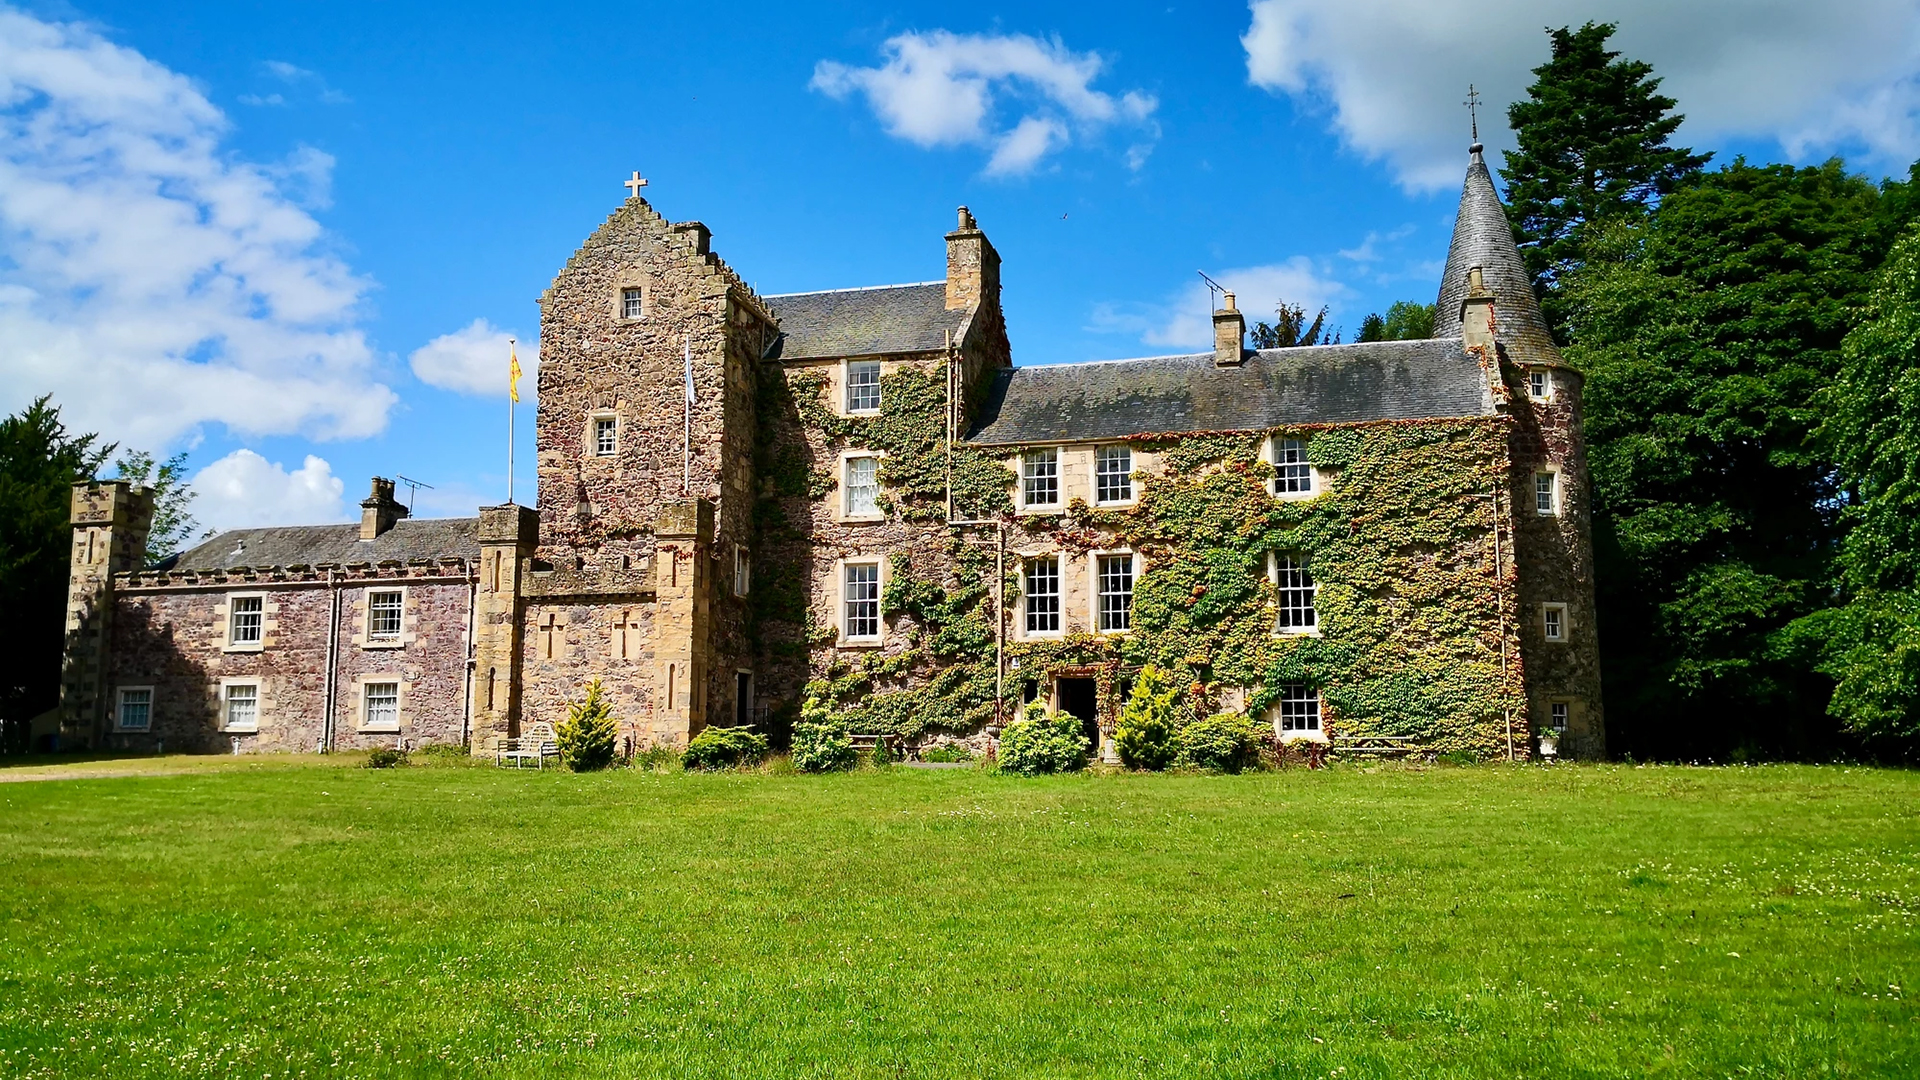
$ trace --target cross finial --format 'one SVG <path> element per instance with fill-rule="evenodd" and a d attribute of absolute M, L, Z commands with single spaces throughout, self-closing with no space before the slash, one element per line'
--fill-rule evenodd
<path fill-rule="evenodd" d="M 1470 84 L 1468 99 L 1462 104 L 1469 108 L 1473 143 L 1480 143 L 1477 128 L 1477 107 L 1481 98 L 1473 84 Z"/>
<path fill-rule="evenodd" d="M 622 184 L 630 190 L 630 198 L 639 198 L 640 190 L 649 183 L 636 171 L 632 172 L 631 178 Z"/>

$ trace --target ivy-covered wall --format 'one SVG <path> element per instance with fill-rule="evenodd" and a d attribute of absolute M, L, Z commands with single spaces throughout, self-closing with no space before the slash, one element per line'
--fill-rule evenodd
<path fill-rule="evenodd" d="M 1018 610 L 1021 553 L 1058 549 L 1081 574 L 1089 551 L 1129 548 L 1141 555 L 1130 634 L 1096 636 L 1081 617 L 1061 638 L 1021 641 L 1008 618 L 1003 649 L 1009 709 L 1026 683 L 1066 671 L 1099 678 L 1104 710 L 1111 711 L 1129 674 L 1148 662 L 1179 671 L 1197 711 L 1239 703 L 1259 716 L 1291 681 L 1319 687 L 1330 734 L 1410 735 L 1432 750 L 1525 755 L 1528 741 L 1508 494 L 1508 420 L 1502 416 L 1135 439 L 1133 446 L 1159 454 L 1159 468 L 1138 476 L 1139 501 L 1126 509 L 1097 509 L 1077 500 L 1058 515 L 1014 515 L 1010 500 L 1014 476 L 1001 449 L 946 445 L 946 369 L 937 363 L 897 361 L 883 377 L 883 411 L 872 419 L 835 415 L 817 370 L 767 371 L 761 380 L 761 567 L 755 586 L 756 630 L 770 674 L 762 685 L 793 707 L 810 694 L 863 730 L 919 735 L 974 732 L 996 721 L 998 592 L 1009 614 Z M 878 647 L 848 648 L 838 642 L 838 564 L 845 557 L 884 557 L 886 640 Z M 1318 587 L 1319 636 L 1279 636 L 1267 557 L 1277 551 L 1305 556 Z M 836 522 L 837 457 L 848 448 L 880 451 L 885 522 Z M 1259 448 L 1270 433 L 1306 439 L 1312 462 L 1329 481 L 1316 498 L 1291 502 L 1271 495 Z M 950 466 L 955 520 L 988 523 L 949 525 L 946 501 Z"/>

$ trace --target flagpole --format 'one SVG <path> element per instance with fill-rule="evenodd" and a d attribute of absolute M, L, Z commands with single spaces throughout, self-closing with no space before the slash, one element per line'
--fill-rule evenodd
<path fill-rule="evenodd" d="M 511 505 L 514 501 L 513 489 L 515 428 L 517 388 L 512 386 L 510 381 L 509 410 L 509 429 L 507 495 L 506 502 Z M 514 357 L 515 338 L 509 337 L 510 357 Z"/>

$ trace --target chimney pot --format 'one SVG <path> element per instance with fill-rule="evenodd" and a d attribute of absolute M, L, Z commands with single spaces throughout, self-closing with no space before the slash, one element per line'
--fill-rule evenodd
<path fill-rule="evenodd" d="M 359 540 L 372 541 L 390 529 L 397 520 L 410 517 L 410 510 L 394 498 L 395 485 L 393 480 L 376 476 L 372 478 L 370 496 L 361 503 L 363 512 Z"/>
<path fill-rule="evenodd" d="M 958 207 L 958 228 L 945 236 L 947 251 L 947 272 L 945 306 L 946 310 L 962 310 L 980 306 L 998 306 L 1000 287 L 1000 257 L 966 206 Z"/>
<path fill-rule="evenodd" d="M 1223 308 L 1212 313 L 1215 334 L 1214 355 L 1216 366 L 1238 366 L 1242 361 L 1244 355 L 1245 317 L 1236 309 L 1234 293 L 1225 291 Z"/>

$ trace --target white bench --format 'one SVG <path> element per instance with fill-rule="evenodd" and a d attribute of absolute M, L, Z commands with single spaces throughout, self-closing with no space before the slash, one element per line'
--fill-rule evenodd
<path fill-rule="evenodd" d="M 560 756 L 556 732 L 551 724 L 542 722 L 529 725 L 519 737 L 503 739 L 496 751 L 496 765 L 503 767 L 510 760 L 517 769 L 527 760 L 534 760 L 537 768 L 543 769 L 545 759 L 550 756 L 557 760 Z"/>

